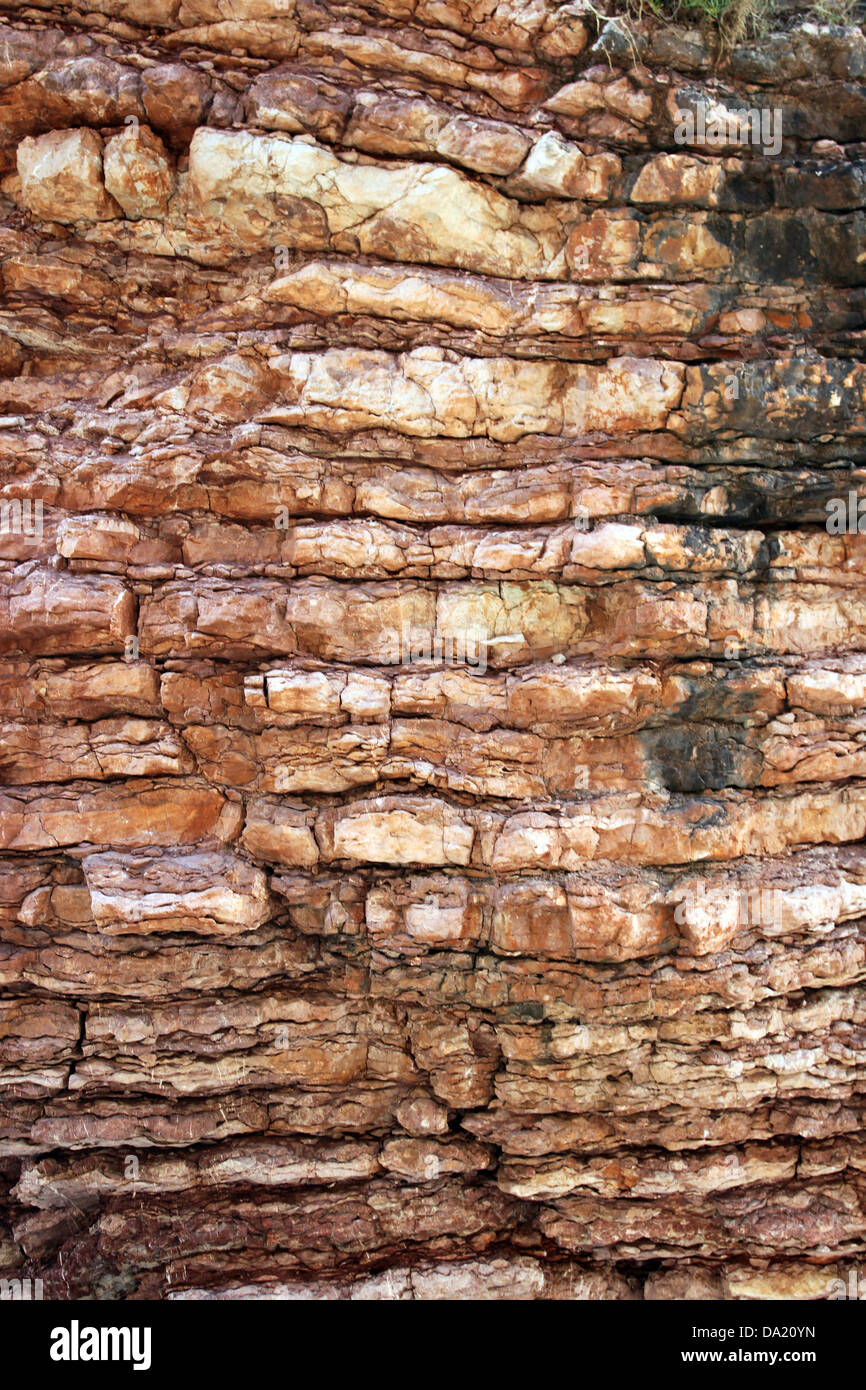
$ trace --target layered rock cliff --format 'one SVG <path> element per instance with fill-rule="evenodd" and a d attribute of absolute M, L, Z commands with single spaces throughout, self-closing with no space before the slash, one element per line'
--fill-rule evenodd
<path fill-rule="evenodd" d="M 821 1298 L 866 1248 L 866 852 L 866 538 L 857 528 L 866 482 L 865 366 L 866 43 L 862 30 L 802 20 L 726 51 L 713 32 L 603 16 L 579 3 L 337 0 L 0 0 L 0 615 L 0 1273 L 42 1277 L 47 1297 Z"/>

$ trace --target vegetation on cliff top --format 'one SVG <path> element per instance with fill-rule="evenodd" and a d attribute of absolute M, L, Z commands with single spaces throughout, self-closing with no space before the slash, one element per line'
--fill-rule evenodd
<path fill-rule="evenodd" d="M 624 10 L 639 20 L 651 16 L 671 22 L 699 23 L 708 22 L 716 26 L 727 43 L 735 43 L 748 34 L 759 34 L 772 27 L 782 27 L 793 18 L 800 20 L 806 17 L 825 24 L 840 24 L 854 22 L 864 17 L 863 0 L 814 0 L 803 5 L 787 0 L 625 0 Z"/>

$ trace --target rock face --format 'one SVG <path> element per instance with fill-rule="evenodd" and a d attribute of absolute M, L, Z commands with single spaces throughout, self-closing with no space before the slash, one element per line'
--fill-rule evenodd
<path fill-rule="evenodd" d="M 720 57 L 707 33 L 602 17 L 578 3 L 300 5 L 291 0 L 0 2 L 0 724 L 0 1275 L 41 1277 L 50 1298 L 828 1298 L 866 1251 L 866 534 L 865 366 L 866 42 L 860 29 L 801 23 Z"/>

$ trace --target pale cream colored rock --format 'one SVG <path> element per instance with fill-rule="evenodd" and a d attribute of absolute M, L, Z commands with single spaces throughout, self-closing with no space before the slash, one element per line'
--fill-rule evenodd
<path fill-rule="evenodd" d="M 406 930 L 412 938 L 421 941 L 441 943 L 448 941 L 458 941 L 463 937 L 466 913 L 462 907 L 453 907 L 426 902 L 408 907 L 405 914 L 405 922 Z"/>
<path fill-rule="evenodd" d="M 127 933 L 184 931 L 202 935 L 234 934 L 254 929 L 269 918 L 271 904 L 264 872 L 232 854 L 205 853 L 161 855 L 100 854 L 87 856 L 82 862 L 89 889 L 94 922 L 109 933 Z"/>
<path fill-rule="evenodd" d="M 579 286 L 538 283 L 530 286 L 515 282 L 505 285 L 485 278 L 424 267 L 356 266 L 350 274 L 342 261 L 313 260 L 275 279 L 263 292 L 266 300 L 295 305 L 317 315 L 328 315 L 338 305 L 340 312 L 363 314 L 404 322 L 418 321 L 449 324 L 506 338 L 516 333 L 542 336 L 557 333 L 583 337 L 598 332 L 624 335 L 637 329 L 648 334 L 689 331 L 697 316 L 693 288 L 690 301 L 676 291 L 676 303 L 649 293 L 620 298 L 596 298 Z"/>
<path fill-rule="evenodd" d="M 311 261 L 297 270 L 276 279 L 264 292 L 267 299 L 296 305 L 316 313 L 327 313 L 336 302 L 344 312 L 373 314 L 403 320 L 440 320 L 459 326 L 501 332 L 517 324 L 510 296 L 498 295 L 481 281 L 471 281 L 468 277 L 444 272 L 373 266 L 349 275 L 340 263 Z"/>
<path fill-rule="evenodd" d="M 470 860 L 474 836 L 474 830 L 446 803 L 431 799 L 413 810 L 380 810 L 353 809 L 351 814 L 335 818 L 332 858 L 392 864 L 447 864 L 466 865 Z"/>
<path fill-rule="evenodd" d="M 607 668 L 601 670 L 563 667 L 533 667 L 508 677 L 505 696 L 507 704 L 507 722 L 517 728 L 534 728 L 538 733 L 559 732 L 606 723 L 610 721 L 631 723 L 641 709 L 654 706 L 656 701 L 663 698 L 659 675 L 648 666 L 619 670 Z"/>
<path fill-rule="evenodd" d="M 435 154 L 480 173 L 504 175 L 512 173 L 522 161 L 530 145 L 530 139 L 521 131 L 505 123 L 453 112 L 448 106 L 424 98 L 384 95 L 380 92 L 359 92 L 355 98 L 343 142 L 377 156 L 389 153 L 399 155 Z"/>
<path fill-rule="evenodd" d="M 358 671 L 341 674 L 289 669 L 266 672 L 263 678 L 248 677 L 245 686 L 247 703 L 262 703 L 275 714 L 302 717 L 322 715 L 339 716 L 342 712 L 366 724 L 387 720 L 390 710 L 390 685 L 382 675 Z M 264 690 L 260 700 L 250 698 L 257 688 Z"/>
<path fill-rule="evenodd" d="M 189 774 L 194 771 L 194 765 L 174 730 L 162 721 L 122 717 L 89 724 L 56 725 L 1 723 L 4 780 L 10 785 L 44 782 L 66 782 L 77 778 L 146 777 Z"/>
<path fill-rule="evenodd" d="M 456 116 L 446 122 L 435 138 L 434 150 L 442 157 L 451 159 L 472 170 L 500 175 L 509 175 L 518 168 L 529 147 L 529 140 L 524 134 L 504 124 L 463 116 Z"/>
<path fill-rule="evenodd" d="M 36 662 L 22 670 L 17 662 L 0 664 L 0 684 L 6 708 L 17 717 L 36 714 L 62 719 L 86 716 L 97 719 L 124 713 L 142 716 L 155 716 L 161 714 L 158 673 L 145 662 L 109 660 L 94 663 L 58 664 L 50 660 L 43 663 Z"/>
<path fill-rule="evenodd" d="M 703 1268 L 685 1264 L 671 1269 L 664 1269 L 651 1273 L 644 1284 L 644 1299 L 648 1301 L 659 1301 L 678 1300 L 715 1301 L 725 1298 L 725 1280 L 720 1270 Z"/>
<path fill-rule="evenodd" d="M 622 1154 L 613 1165 L 607 1157 L 598 1159 L 569 1156 L 560 1162 L 550 1161 L 539 1170 L 534 1162 L 510 1162 L 501 1171 L 499 1185 L 511 1194 L 530 1200 L 555 1199 L 574 1192 L 591 1191 L 614 1199 L 626 1192 L 631 1196 L 650 1199 L 674 1195 L 709 1197 L 713 1194 L 759 1184 L 785 1183 L 791 1180 L 796 1173 L 798 1154 L 796 1146 L 790 1145 L 767 1151 L 758 1145 L 746 1145 L 742 1150 L 715 1152 L 696 1158 L 689 1154 L 646 1158 Z"/>
<path fill-rule="evenodd" d="M 372 939 L 393 948 L 404 943 L 408 950 L 415 949 L 418 943 L 428 945 L 455 945 L 477 941 L 481 925 L 477 899 L 473 899 L 468 881 L 457 878 L 444 879 L 440 874 L 413 878 L 411 884 L 405 891 L 396 892 L 393 882 L 381 887 L 372 886 L 366 895 L 364 908 L 366 928 Z"/>
<path fill-rule="evenodd" d="M 391 1266 L 381 1274 L 360 1276 L 348 1283 L 321 1280 L 298 1283 L 274 1282 L 223 1286 L 218 1290 L 195 1287 L 166 1294 L 169 1300 L 204 1299 L 272 1299 L 295 1301 L 467 1300 L 471 1301 L 598 1300 L 635 1299 L 638 1295 L 623 1277 L 607 1270 L 588 1270 L 585 1265 L 552 1263 L 521 1255 L 486 1260 L 474 1259 L 457 1263 L 441 1262 L 433 1265 Z"/>
<path fill-rule="evenodd" d="M 691 824 L 687 811 L 674 802 L 667 806 L 646 804 L 629 795 L 609 799 L 600 797 L 588 806 L 569 808 L 556 815 L 543 811 L 515 812 L 491 828 L 491 841 L 482 840 L 484 857 L 497 872 L 511 872 L 538 867 L 577 870 L 588 858 L 652 864 L 734 859 L 743 855 L 775 855 L 800 845 L 857 840 L 866 821 L 866 787 L 847 790 L 813 790 L 779 798 L 725 797 L 724 811 L 709 825 Z"/>
<path fill-rule="evenodd" d="M 643 165 L 630 195 L 630 200 L 635 203 L 675 205 L 679 203 L 693 203 L 706 207 L 715 206 L 727 172 L 718 161 L 701 160 L 688 155 L 665 154 L 654 157 Z"/>
<path fill-rule="evenodd" d="M 113 137 L 106 143 L 103 156 L 105 188 L 122 208 L 126 216 L 134 219 L 164 216 L 175 186 L 175 175 L 163 142 L 149 127 L 142 125 L 129 125 L 124 132 Z"/>
<path fill-rule="evenodd" d="M 536 878 L 503 883 L 495 897 L 491 917 L 490 942 L 497 952 L 548 957 L 612 960 L 652 954 L 674 939 L 671 920 L 664 908 L 660 885 L 636 877 L 623 883 L 595 882 L 585 877 L 564 883 Z"/>
<path fill-rule="evenodd" d="M 758 880 L 720 873 L 711 877 L 688 875 L 681 876 L 667 898 L 675 907 L 674 917 L 680 932 L 698 955 L 720 951 L 740 933 L 758 928 L 764 936 L 781 936 L 821 930 L 831 923 L 855 919 L 866 913 L 866 884 L 834 874 L 828 875 L 833 881 L 793 885 L 777 880 L 772 867 Z"/>
<path fill-rule="evenodd" d="M 599 110 L 608 111 L 638 125 L 647 122 L 652 113 L 652 100 L 649 94 L 636 88 L 628 78 L 624 76 L 614 81 L 605 83 L 581 79 L 565 86 L 544 103 L 545 109 L 561 115 L 580 117 Z"/>
<path fill-rule="evenodd" d="M 295 9 L 294 0 L 233 0 L 227 5 L 224 0 L 180 0 L 178 18 L 182 27 L 206 23 L 216 23 L 229 18 L 238 22 L 266 20 L 283 16 L 290 19 Z"/>
<path fill-rule="evenodd" d="M 852 1285 L 850 1279 L 851 1267 L 835 1263 L 816 1265 L 793 1261 L 791 1265 L 763 1270 L 734 1265 L 727 1271 L 725 1276 L 729 1297 L 751 1301 L 798 1300 L 827 1299 L 838 1293 L 840 1281 L 846 1297 Z M 853 1288 L 862 1290 L 861 1276 L 855 1266 Z"/>
<path fill-rule="evenodd" d="M 296 812 L 279 810 L 273 811 L 264 803 L 253 803 L 248 808 L 241 842 L 247 851 L 260 858 L 282 864 L 306 868 L 313 867 L 318 863 L 319 851 L 314 836 L 303 815 Z"/>
<path fill-rule="evenodd" d="M 592 201 L 604 201 L 610 194 L 612 182 L 619 174 L 622 165 L 616 156 L 608 154 L 587 157 L 577 145 L 564 139 L 558 132 L 550 131 L 540 138 L 533 146 L 518 176 L 519 183 L 536 192 L 553 197 L 582 198 Z"/>
<path fill-rule="evenodd" d="M 399 356 L 355 349 L 334 349 L 319 355 L 299 354 L 271 359 L 270 367 L 295 405 L 280 406 L 268 412 L 268 418 L 288 423 L 300 422 L 343 431 L 387 425 L 409 435 L 442 435 L 461 438 L 484 435 L 507 442 L 529 434 L 578 434 L 599 431 L 661 428 L 683 393 L 683 367 L 650 359 L 613 358 L 605 367 L 520 361 L 510 358 L 468 358 L 427 346 Z"/>
<path fill-rule="evenodd" d="M 763 311 L 755 309 L 743 309 L 720 315 L 719 321 L 719 331 L 724 333 L 743 334 L 758 333 L 767 326 L 767 317 Z"/>
<path fill-rule="evenodd" d="M 93 514 L 89 516 L 64 517 L 58 526 L 57 541 L 58 553 L 67 558 L 124 561 L 140 538 L 140 528 L 132 522 L 116 517 Z"/>
<path fill-rule="evenodd" d="M 543 33 L 537 44 L 539 51 L 546 56 L 558 59 L 568 56 L 576 56 L 583 52 L 589 41 L 591 32 L 586 10 L 579 3 L 558 5 L 554 12 L 547 17 Z"/>
<path fill-rule="evenodd" d="M 99 135 L 91 129 L 53 130 L 37 137 L 26 137 L 17 148 L 17 163 L 24 204 L 33 215 L 43 220 L 70 223 L 113 218 L 119 216 L 119 207 L 106 191 L 103 180 L 103 145 Z"/>
<path fill-rule="evenodd" d="M 443 588 L 438 595 L 436 610 L 436 634 L 444 644 L 465 641 L 467 634 L 480 634 L 488 667 L 510 666 L 533 655 L 549 656 L 572 647 L 586 628 L 588 611 L 585 595 L 575 587 L 558 587 L 539 580 L 530 594 L 505 582 L 501 585 L 453 586 Z"/>
<path fill-rule="evenodd" d="M 488 1146 L 464 1139 L 444 1141 L 426 1137 L 406 1137 L 398 1136 L 385 1142 L 382 1148 L 380 1162 L 383 1168 L 410 1182 L 430 1182 L 450 1173 L 474 1173 L 490 1168 L 492 1152 Z"/>
<path fill-rule="evenodd" d="M 16 646 L 40 653 L 86 651 L 91 653 L 124 651 L 127 638 L 134 633 L 136 603 L 131 592 L 120 580 L 112 576 L 59 573 L 53 570 L 24 566 L 18 571 L 2 577 L 7 582 L 0 584 L 0 650 L 15 650 Z"/>
<path fill-rule="evenodd" d="M 225 235 L 236 235 L 240 245 L 294 244 L 298 222 L 292 223 L 280 209 L 293 201 L 304 215 L 304 245 L 401 259 L 404 255 L 433 264 L 452 264 L 498 275 L 555 277 L 563 264 L 564 235 L 560 218 L 541 209 L 522 208 L 493 190 L 443 166 L 351 163 L 308 141 L 199 128 L 191 144 L 189 171 L 190 189 L 205 216 L 219 218 Z"/>
<path fill-rule="evenodd" d="M 359 1180 L 379 1172 L 376 1145 L 359 1141 L 328 1141 L 318 1144 L 307 1141 L 249 1140 L 233 1140 L 197 1155 L 142 1154 L 134 1181 L 136 1193 L 154 1194 L 191 1191 L 201 1185 L 210 1188 L 252 1183 L 263 1186 L 300 1185 Z M 124 1195 L 130 1182 L 119 1159 L 105 1156 L 75 1160 L 64 1165 L 48 1159 L 46 1163 L 25 1163 L 15 1193 L 22 1202 L 45 1210 L 69 1204 L 91 1203 L 94 1195 Z"/>
<path fill-rule="evenodd" d="M 623 569 L 632 566 L 641 566 L 647 562 L 643 528 L 614 523 L 609 523 L 596 528 L 591 532 L 573 531 L 571 538 L 570 560 L 572 564 L 602 569 Z"/>
<path fill-rule="evenodd" d="M 866 701 L 866 673 L 848 673 L 841 671 L 821 669 L 820 665 L 815 669 L 791 674 L 787 683 L 789 699 L 792 705 L 821 714 L 831 714 L 860 711 Z"/>

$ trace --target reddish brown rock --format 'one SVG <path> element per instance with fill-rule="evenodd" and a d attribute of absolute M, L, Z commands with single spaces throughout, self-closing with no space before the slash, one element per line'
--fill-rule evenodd
<path fill-rule="evenodd" d="M 866 47 L 858 25 L 800 22 L 720 49 L 707 31 L 568 3 L 283 5 L 257 0 L 83 0 L 74 7 L 0 0 L 0 1033 L 0 1264 L 5 1278 L 41 1279 L 49 1299 L 828 1300 L 865 1255 L 866 968 L 866 374 L 861 361 Z M 748 128 L 743 107 L 782 113 L 778 132 Z"/>

